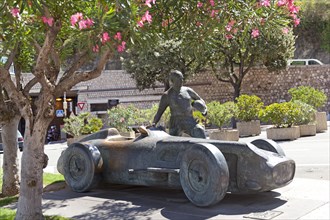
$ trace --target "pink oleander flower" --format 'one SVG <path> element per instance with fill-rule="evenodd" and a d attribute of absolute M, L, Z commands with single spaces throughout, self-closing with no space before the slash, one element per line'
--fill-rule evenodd
<path fill-rule="evenodd" d="M 299 18 L 295 18 L 294 21 L 294 26 L 297 27 L 300 23 L 300 19 Z"/>
<path fill-rule="evenodd" d="M 79 20 L 83 19 L 83 14 L 78 12 L 78 13 L 75 14 L 71 16 L 70 21 L 72 26 L 76 26 L 75 25 Z"/>
<path fill-rule="evenodd" d="M 109 34 L 106 32 L 105 31 L 102 35 L 101 40 L 102 44 L 104 44 L 108 41 L 110 40 Z"/>
<path fill-rule="evenodd" d="M 233 30 L 232 28 L 232 32 L 234 35 L 237 34 L 238 30 L 238 28 L 234 28 Z"/>
<path fill-rule="evenodd" d="M 142 21 L 146 21 L 150 24 L 152 21 L 152 17 L 149 13 L 149 11 L 146 11 L 142 18 Z"/>
<path fill-rule="evenodd" d="M 141 20 L 137 22 L 138 26 L 142 28 L 144 25 L 144 24 L 143 20 Z"/>
<path fill-rule="evenodd" d="M 253 38 L 257 38 L 260 34 L 258 29 L 253 29 L 251 35 Z"/>
<path fill-rule="evenodd" d="M 204 5 L 203 4 L 202 2 L 198 2 L 197 5 L 198 8 L 200 8 Z"/>
<path fill-rule="evenodd" d="M 231 20 L 225 27 L 225 28 L 228 32 L 231 31 L 233 26 L 236 22 L 235 20 Z"/>
<path fill-rule="evenodd" d="M 214 0 L 211 0 L 209 1 L 211 6 L 213 7 L 215 4 Z"/>
<path fill-rule="evenodd" d="M 288 6 L 288 8 L 291 14 L 292 13 L 297 14 L 299 12 L 300 8 L 294 5 L 290 5 L 292 6 Z"/>
<path fill-rule="evenodd" d="M 226 34 L 228 35 L 225 35 L 225 38 L 229 40 L 233 38 L 234 37 L 230 34 Z"/>
<path fill-rule="evenodd" d="M 86 24 L 85 20 L 80 20 L 78 23 L 79 28 L 80 30 L 85 29 L 87 28 L 87 24 Z"/>
<path fill-rule="evenodd" d="M 92 19 L 88 18 L 84 20 L 87 27 L 88 28 L 92 27 L 94 25 L 94 21 Z"/>
<path fill-rule="evenodd" d="M 197 27 L 199 27 L 203 25 L 201 22 L 197 21 L 196 24 Z"/>
<path fill-rule="evenodd" d="M 114 35 L 114 39 L 119 40 L 123 39 L 122 38 L 121 34 L 122 33 L 118 32 Z"/>
<path fill-rule="evenodd" d="M 125 51 L 126 46 L 126 42 L 124 41 L 122 41 L 121 45 L 119 45 L 117 46 L 117 50 L 118 52 L 122 52 Z"/>
<path fill-rule="evenodd" d="M 218 12 L 217 10 L 212 10 L 211 13 L 210 17 L 211 15 L 211 17 L 215 17 Z"/>
<path fill-rule="evenodd" d="M 156 0 L 146 0 L 145 3 L 150 9 L 152 7 L 151 3 L 155 4 Z"/>
<path fill-rule="evenodd" d="M 120 122 L 122 123 L 126 120 L 123 118 L 124 117 L 120 118 Z"/>
<path fill-rule="evenodd" d="M 286 5 L 286 0 L 280 0 L 277 2 L 277 6 L 280 7 Z"/>
<path fill-rule="evenodd" d="M 225 27 L 225 28 L 228 32 L 231 31 L 232 27 L 231 25 L 227 24 Z"/>
<path fill-rule="evenodd" d="M 96 53 L 99 52 L 99 47 L 100 46 L 97 45 L 93 46 L 92 50 L 94 50 L 92 51 Z"/>
<path fill-rule="evenodd" d="M 50 27 L 53 26 L 54 19 L 52 17 L 48 18 L 44 16 L 41 17 L 41 18 L 43 22 L 44 23 L 49 25 Z"/>
<path fill-rule="evenodd" d="M 270 7 L 270 0 L 261 0 L 260 4 L 262 5 L 260 6 L 269 7 Z"/>
<path fill-rule="evenodd" d="M 14 7 L 14 8 L 11 9 L 11 13 L 13 17 L 19 17 L 19 8 Z"/>
<path fill-rule="evenodd" d="M 285 28 L 282 29 L 282 33 L 287 34 L 289 33 L 289 29 L 285 27 Z"/>

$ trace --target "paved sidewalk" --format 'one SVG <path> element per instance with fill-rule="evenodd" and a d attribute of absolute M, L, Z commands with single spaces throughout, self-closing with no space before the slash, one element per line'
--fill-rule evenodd
<path fill-rule="evenodd" d="M 44 214 L 49 215 L 59 215 L 69 217 L 75 219 L 91 219 L 95 220 L 118 219 L 175 219 L 179 220 L 220 219 L 305 219 L 329 219 L 329 181 L 297 178 L 289 185 L 281 189 L 275 190 L 270 192 L 253 195 L 235 195 L 227 194 L 223 201 L 215 206 L 204 208 L 198 208 L 189 202 L 182 191 L 146 187 L 142 187 L 119 185 L 114 185 L 107 189 L 98 189 L 88 193 L 74 193 L 69 188 L 56 192 L 45 193 L 43 197 L 43 206 Z"/>
<path fill-rule="evenodd" d="M 59 215 L 76 219 L 91 219 L 95 220 L 118 219 L 149 219 L 195 220 L 208 219 L 259 219 L 266 220 L 270 219 L 279 220 L 295 219 L 304 220 L 311 220 L 330 219 L 329 208 L 330 183 L 329 178 L 329 150 L 330 146 L 329 139 L 329 126 L 326 132 L 310 137 L 300 138 L 294 141 L 279 142 L 289 157 L 295 159 L 297 167 L 297 173 L 292 183 L 285 187 L 269 192 L 252 195 L 233 195 L 228 193 L 220 203 L 214 206 L 205 208 L 199 208 L 190 203 L 181 190 L 162 189 L 151 187 L 120 185 L 112 185 L 107 187 L 99 188 L 87 193 L 75 193 L 68 187 L 58 191 L 43 193 L 43 210 L 45 215 Z M 46 146 L 47 151 L 52 155 L 49 159 L 54 160 L 59 156 L 58 149 L 65 149 L 65 144 L 55 144 Z M 239 141 L 248 142 L 257 138 L 266 138 L 265 130 L 261 135 L 256 137 L 242 138 Z M 56 172 L 56 166 L 49 166 L 45 172 Z M 300 156 L 305 154 L 311 155 L 307 161 Z M 313 156 L 311 152 L 319 151 L 323 149 L 317 156 Z M 297 153 L 301 149 L 301 155 Z M 55 164 L 52 160 L 50 164 Z"/>

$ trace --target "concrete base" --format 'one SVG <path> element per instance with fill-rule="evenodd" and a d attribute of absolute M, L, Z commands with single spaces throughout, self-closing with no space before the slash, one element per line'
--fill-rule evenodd
<path fill-rule="evenodd" d="M 238 130 L 233 129 L 231 130 L 222 130 L 216 129 L 214 130 L 209 130 L 209 138 L 212 139 L 220 140 L 233 141 L 238 141 L 239 139 L 239 134 Z"/>
<path fill-rule="evenodd" d="M 260 121 L 258 120 L 253 120 L 255 121 L 243 122 L 237 122 L 237 129 L 239 132 L 239 137 L 243 137 L 250 136 L 259 135 L 261 132 Z"/>
<path fill-rule="evenodd" d="M 269 128 L 266 130 L 267 136 L 268 139 L 277 140 L 294 140 L 300 137 L 300 130 L 299 126 L 292 126 L 294 127 L 286 128 Z"/>
<path fill-rule="evenodd" d="M 316 134 L 316 125 L 310 124 L 308 125 L 299 125 L 300 131 L 300 135 L 301 137 L 306 136 L 315 136 Z"/>

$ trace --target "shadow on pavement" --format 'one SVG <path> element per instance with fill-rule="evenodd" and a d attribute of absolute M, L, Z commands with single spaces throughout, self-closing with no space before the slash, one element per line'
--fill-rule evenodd
<path fill-rule="evenodd" d="M 187 199 L 182 190 L 168 189 L 163 189 L 152 187 L 121 185 L 112 185 L 107 188 L 99 188 L 87 193 L 74 193 L 68 186 L 63 190 L 55 192 L 44 193 L 43 198 L 49 201 L 43 205 L 43 210 L 54 209 L 59 209 L 68 207 L 73 208 L 80 208 L 82 213 L 71 218 L 78 219 L 148 219 L 154 218 L 158 218 L 177 219 L 204 219 L 213 217 L 219 215 L 237 215 L 248 214 L 252 212 L 261 212 L 274 209 L 288 202 L 277 197 L 281 195 L 276 192 L 268 192 L 251 195 L 235 195 L 228 193 L 220 203 L 214 206 L 204 208 L 196 207 Z M 79 206 L 75 207 L 71 202 L 79 200 Z"/>

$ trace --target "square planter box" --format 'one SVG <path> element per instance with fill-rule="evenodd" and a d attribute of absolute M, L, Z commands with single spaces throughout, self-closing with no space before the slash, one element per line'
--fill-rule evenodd
<path fill-rule="evenodd" d="M 315 136 L 316 134 L 316 125 L 314 124 L 309 124 L 305 125 L 299 125 L 300 131 L 300 135 L 301 137 L 306 136 Z"/>
<path fill-rule="evenodd" d="M 223 130 L 216 129 L 212 130 L 208 130 L 209 134 L 209 138 L 212 139 L 220 140 L 233 141 L 238 141 L 239 139 L 239 134 L 238 130 L 232 129 L 234 130 Z"/>
<path fill-rule="evenodd" d="M 294 140 L 300 137 L 300 130 L 299 126 L 292 126 L 294 127 L 286 128 L 268 128 L 266 131 L 267 137 L 268 139 L 277 140 Z"/>
<path fill-rule="evenodd" d="M 316 120 L 316 132 L 319 133 L 327 130 L 327 121 L 326 112 L 316 112 L 315 116 Z"/>
<path fill-rule="evenodd" d="M 237 129 L 239 132 L 239 137 L 249 136 L 253 136 L 261 134 L 260 120 L 254 120 L 253 121 L 245 122 L 237 122 Z"/>

